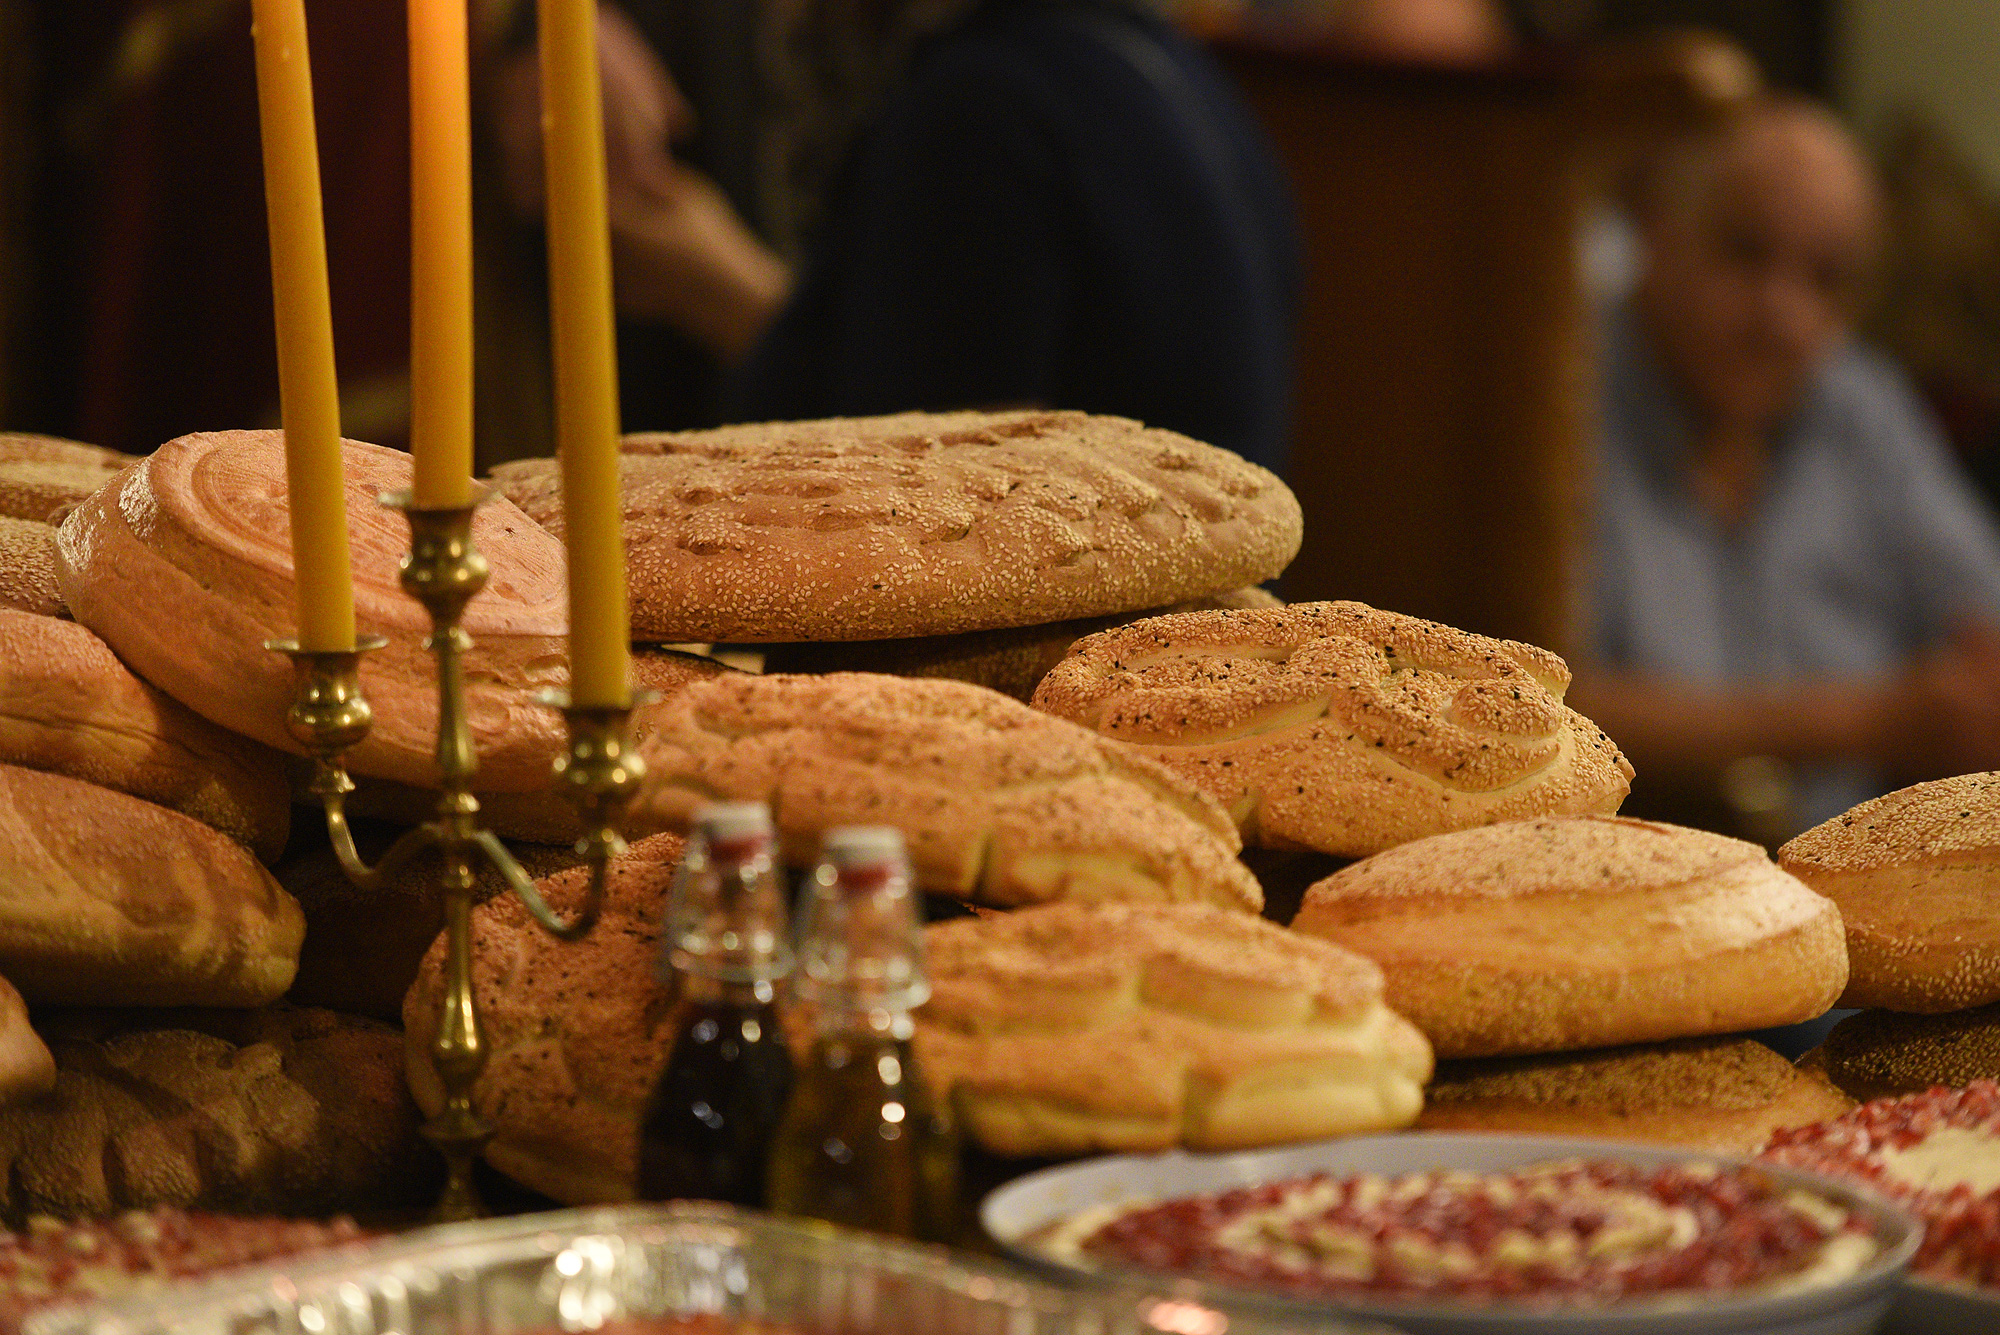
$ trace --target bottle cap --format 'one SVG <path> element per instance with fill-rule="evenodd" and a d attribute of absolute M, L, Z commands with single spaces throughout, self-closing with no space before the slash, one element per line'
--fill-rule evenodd
<path fill-rule="evenodd" d="M 836 868 L 843 870 L 900 863 L 905 858 L 905 843 L 900 829 L 888 826 L 841 826 L 826 831 L 823 843 L 823 858 Z"/>
<path fill-rule="evenodd" d="M 704 805 L 695 812 L 694 828 L 702 843 L 717 857 L 727 859 L 746 856 L 769 844 L 774 839 L 772 819 L 768 805 L 761 801 L 738 801 Z"/>

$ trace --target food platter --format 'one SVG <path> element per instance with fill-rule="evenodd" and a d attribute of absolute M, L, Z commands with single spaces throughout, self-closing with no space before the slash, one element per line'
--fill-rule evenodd
<path fill-rule="evenodd" d="M 1718 1163 L 1742 1162 L 1731 1158 L 1564 1137 L 1418 1133 L 1353 1138 L 1251 1153 L 1208 1155 L 1117 1156 L 1041 1171 L 998 1189 L 981 1204 L 981 1223 L 1002 1247 L 1029 1264 L 1074 1273 L 1081 1269 L 1036 1249 L 1033 1240 L 1052 1224 L 1092 1207 L 1182 1196 L 1228 1187 L 1254 1185 L 1318 1172 L 1391 1174 L 1448 1168 L 1484 1173 L 1577 1156 L 1651 1167 L 1701 1160 Z M 1546 1335 L 1585 1331 L 1635 1335 L 1690 1335 L 1694 1332 L 1770 1332 L 1774 1335 L 1839 1335 L 1871 1331 L 1890 1305 L 1899 1278 L 1920 1240 L 1916 1221 L 1864 1190 L 1808 1174 L 1785 1171 L 1773 1175 L 1836 1200 L 1864 1217 L 1882 1249 L 1857 1275 L 1822 1288 L 1774 1295 L 1700 1301 L 1666 1300 L 1568 1312 L 1410 1302 L 1341 1303 L 1342 1310 L 1393 1324 L 1416 1335 Z M 1325 1310 L 1323 1306 L 1262 1294 L 1251 1301 L 1280 1310 Z"/>

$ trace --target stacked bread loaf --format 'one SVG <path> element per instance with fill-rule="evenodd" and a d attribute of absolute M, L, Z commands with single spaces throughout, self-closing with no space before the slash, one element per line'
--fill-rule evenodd
<path fill-rule="evenodd" d="M 2000 1077 L 2000 859 L 2000 773 L 1980 773 L 1923 783 L 1871 800 L 1798 836 L 1779 850 L 1779 865 L 1841 906 L 1851 971 L 1839 1005 L 1866 1009 L 1842 1021 L 1805 1063 L 1862 1100 Z"/>

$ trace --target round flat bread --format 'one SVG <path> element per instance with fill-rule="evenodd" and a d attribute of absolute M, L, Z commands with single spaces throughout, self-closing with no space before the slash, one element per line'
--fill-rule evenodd
<path fill-rule="evenodd" d="M 559 942 L 540 929 L 513 895 L 497 896 L 473 909 L 472 980 L 491 1056 L 472 1097 L 477 1111 L 497 1128 L 485 1157 L 495 1168 L 536 1191 L 570 1205 L 630 1199 L 636 1175 L 636 1129 L 645 1101 L 665 1064 L 677 1021 L 674 993 L 658 980 L 666 895 L 684 847 L 676 835 L 659 835 L 636 843 L 612 869 L 599 923 L 578 943 Z M 434 1116 L 444 1099 L 430 1056 L 443 993 L 444 939 L 440 936 L 428 953 L 404 1003 L 409 1083 L 420 1105 Z M 587 886 L 588 872 L 578 868 L 536 881 L 546 901 L 561 914 L 575 911 Z"/>
<path fill-rule="evenodd" d="M 1246 915 L 1195 905 L 1062 904 L 936 924 L 926 930 L 926 955 L 934 993 L 918 1014 L 917 1055 L 931 1083 L 950 1091 L 962 1125 L 988 1152 L 1014 1156 L 1153 1150 L 1179 1145 L 1208 1150 L 1246 1148 L 1405 1126 L 1417 1115 L 1432 1059 L 1417 1030 L 1383 1004 L 1382 974 L 1366 959 Z"/>
<path fill-rule="evenodd" d="M 917 880 L 929 891 L 1007 908 L 1058 899 L 1207 902 L 1254 911 L 1262 902 L 1256 881 L 1235 857 L 1239 846 L 1233 825 L 1214 803 L 1159 766 L 1089 732 L 987 690 L 961 682 L 854 674 L 775 676 L 734 674 L 692 686 L 673 699 L 639 747 L 650 772 L 629 816 L 638 828 L 686 829 L 699 805 L 719 799 L 768 801 L 789 861 L 809 865 L 826 830 L 843 824 L 888 824 L 903 830 Z"/>
<path fill-rule="evenodd" d="M 1274 609 L 1191 612 L 1140 621 L 1081 640 L 1035 691 L 1035 707 L 1089 727 L 1161 761 L 1220 801 L 1235 817 L 1247 843 L 1358 858 L 1431 834 L 1548 814 L 1610 814 L 1629 792 L 1633 769 L 1603 731 L 1561 703 L 1570 675 L 1560 657 L 1532 646 L 1487 638 L 1356 603 L 1306 603 Z"/>
<path fill-rule="evenodd" d="M 293 980 L 303 932 L 300 908 L 243 846 L 197 821 L 134 797 L 55 774 L 0 764 L 0 971 L 34 1004 L 156 1006 L 254 1006 L 278 999 Z"/>
<path fill-rule="evenodd" d="M 0 516 L 0 607 L 48 617 L 67 616 L 56 577 L 55 528 L 43 522 Z"/>
<path fill-rule="evenodd" d="M 1779 865 L 1840 905 L 1847 935 L 1851 977 L 1839 1005 L 1927 1013 L 1956 1011 L 2000 1001 L 2000 772 L 1957 776 L 1917 785 L 1873 799 L 1796 837 L 1778 851 Z"/>
<path fill-rule="evenodd" d="M 1762 847 L 1702 831 L 1614 817 L 1568 817 L 1506 823 L 1419 840 L 1356 863 L 1312 887 L 1292 926 L 1373 958 L 1387 975 L 1389 1004 L 1423 1029 L 1442 1058 L 1517 1055 L 1754 1030 L 1823 1015 L 1846 984 L 1846 958 L 1838 908 L 1772 864 Z"/>
<path fill-rule="evenodd" d="M 1587 1137 L 1660 1144 L 1732 1154 L 1754 1153 L 1780 1128 L 1810 1124 L 1846 1112 L 1854 1103 L 1823 1079 L 1797 1069 L 1771 1048 L 1748 1038 L 1698 1038 L 1665 1043 L 1523 1057 L 1443 1062 L 1426 1092 L 1426 1105 L 1417 1125 L 1425 1129 Z"/>
<path fill-rule="evenodd" d="M 282 755 L 212 723 L 136 678 L 96 635 L 77 623 L 0 609 L 0 762 L 59 773 L 136 796 L 188 815 L 241 841 L 269 862 L 282 853 L 289 832 L 290 806 Z"/>
<path fill-rule="evenodd" d="M 18 433 L 0 433 L 0 516 L 54 523 L 64 509 L 91 495 L 124 468 L 138 461 L 138 457 L 58 437 Z"/>
<path fill-rule="evenodd" d="M 1277 477 L 1225 450 L 1125 419 L 1068 412 L 1028 411 L 996 414 L 965 412 L 735 426 L 707 431 L 626 437 L 623 462 L 634 637 L 670 642 L 765 642 L 877 640 L 1042 624 L 1155 607 L 1273 579 L 1297 553 L 1303 524 L 1297 501 Z M 532 516 L 560 532 L 559 480 L 554 460 L 526 460 L 495 468 L 494 481 Z"/>
<path fill-rule="evenodd" d="M 1938 1014 L 1912 1014 L 1883 1010 L 1864 1010 L 1839 1021 L 1819 1046 L 1801 1058 L 1802 1066 L 1822 1073 L 1833 1085 L 1860 1101 L 1912 1094 L 1938 1086 L 1958 1088 L 1980 1080 L 2000 1080 L 2000 1003 L 1972 1009 Z"/>
<path fill-rule="evenodd" d="M 297 620 L 281 431 L 194 434 L 170 442 L 73 512 L 58 532 L 59 578 L 71 611 L 152 684 L 226 728 L 296 753 L 283 721 L 295 694 L 291 664 L 263 644 L 294 635 Z M 505 793 L 543 787 L 564 736 L 560 716 L 535 702 L 539 689 L 566 685 L 566 593 L 562 545 L 503 498 L 479 510 L 473 538 L 493 569 L 486 590 L 469 604 L 462 626 L 475 642 L 466 657 L 469 715 L 484 788 Z M 370 735 L 347 756 L 355 772 L 434 787 L 437 708 L 434 661 L 422 648 L 429 618 L 398 585 L 398 564 L 410 541 L 404 518 L 378 505 L 378 494 L 409 486 L 410 458 L 400 452 L 350 441 L 343 448 L 359 633 L 385 635 L 390 647 L 365 657 L 361 680 L 375 717 Z"/>

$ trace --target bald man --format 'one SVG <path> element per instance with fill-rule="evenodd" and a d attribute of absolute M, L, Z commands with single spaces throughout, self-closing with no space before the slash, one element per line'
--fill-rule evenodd
<path fill-rule="evenodd" d="M 1879 205 L 1873 173 L 1845 130 L 1821 108 L 1795 99 L 1761 100 L 1709 138 L 1670 147 L 1644 175 L 1635 210 L 1644 263 L 1632 300 L 1612 315 L 1607 328 L 1591 661 L 1581 664 L 1572 698 L 1632 755 L 1651 804 L 1686 811 L 1718 796 L 1721 777 L 1741 757 L 1776 757 L 1795 769 L 1794 824 L 1815 824 L 1892 785 L 2000 765 L 2000 530 L 1963 480 L 1927 414 L 1900 373 L 1852 339 L 1853 325 L 1879 247 Z"/>

